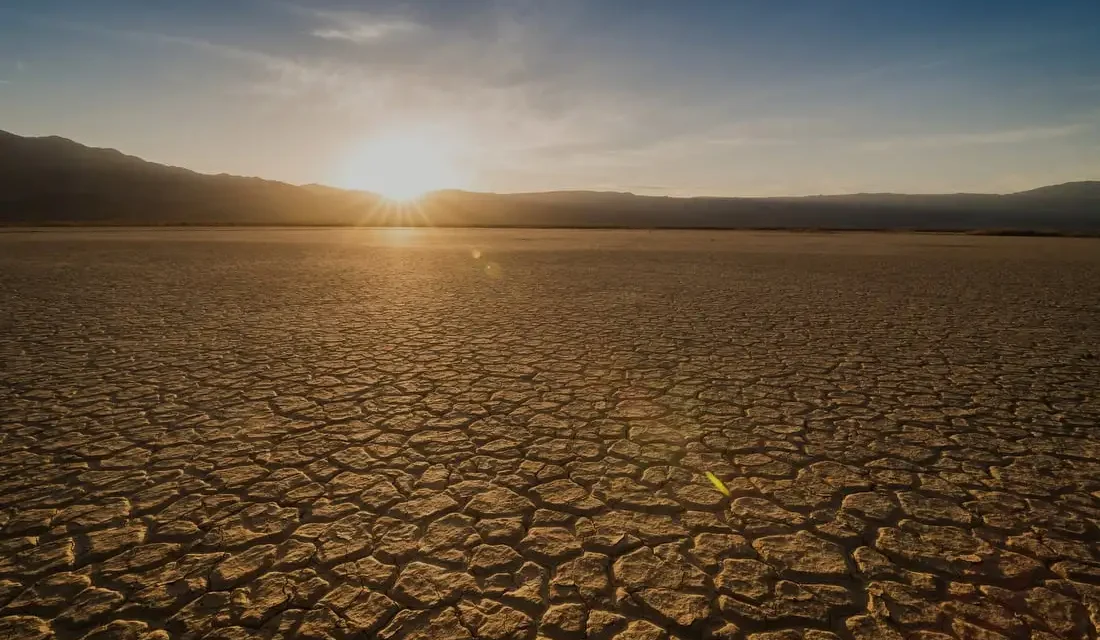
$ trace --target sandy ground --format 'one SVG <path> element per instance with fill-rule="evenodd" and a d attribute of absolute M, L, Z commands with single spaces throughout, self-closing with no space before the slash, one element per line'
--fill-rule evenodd
<path fill-rule="evenodd" d="M 577 231 L 115 230 L 0 232 L 0 638 L 460 638 L 746 638 L 773 640 L 848 638 L 1097 638 L 1100 611 L 1100 241 L 931 235 Z M 724 481 L 728 498 L 705 478 L 707 471 Z"/>

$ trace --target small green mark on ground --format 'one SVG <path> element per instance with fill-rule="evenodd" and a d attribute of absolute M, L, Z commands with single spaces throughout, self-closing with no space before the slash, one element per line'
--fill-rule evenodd
<path fill-rule="evenodd" d="M 727 497 L 731 497 L 730 491 L 720 479 L 711 472 L 707 471 L 705 474 L 708 479 L 714 486 L 717 490 Z"/>

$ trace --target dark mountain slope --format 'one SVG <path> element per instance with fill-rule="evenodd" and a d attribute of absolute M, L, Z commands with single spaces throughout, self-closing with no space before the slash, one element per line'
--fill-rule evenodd
<path fill-rule="evenodd" d="M 871 194 L 777 198 L 675 198 L 593 191 L 499 194 L 442 191 L 429 195 L 415 207 L 390 205 L 376 195 L 318 185 L 297 186 L 258 178 L 203 174 L 150 162 L 109 149 L 90 148 L 59 137 L 27 138 L 0 131 L 0 224 L 19 225 L 91 224 L 162 225 L 194 224 L 389 225 L 669 228 L 790 228 L 963 230 L 982 229 L 1100 232 L 1100 182 L 1069 183 L 1008 195 L 964 194 L 929 195 Z"/>
<path fill-rule="evenodd" d="M 30 223 L 178 224 L 183 223 L 250 224 L 299 223 L 313 215 L 319 223 L 340 223 L 339 210 L 364 196 L 341 191 L 319 194 L 293 185 L 256 178 L 201 174 L 185 169 L 148 162 L 110 149 L 90 148 L 62 138 L 26 138 L 0 132 L 0 221 Z"/>

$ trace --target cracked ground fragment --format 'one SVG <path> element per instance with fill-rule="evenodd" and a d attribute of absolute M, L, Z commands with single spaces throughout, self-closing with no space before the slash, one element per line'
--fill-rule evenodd
<path fill-rule="evenodd" d="M 1093 241 L 917 235 L 456 231 L 423 231 L 410 246 L 393 247 L 372 231 L 191 231 L 0 233 L 0 639 L 241 640 L 383 638 L 727 638 L 744 640 L 1090 638 L 1100 633 L 1100 360 L 1100 326 L 1090 301 L 1100 299 L 1100 254 Z M 470 267 L 468 246 L 479 245 L 507 269 L 495 280 Z"/>

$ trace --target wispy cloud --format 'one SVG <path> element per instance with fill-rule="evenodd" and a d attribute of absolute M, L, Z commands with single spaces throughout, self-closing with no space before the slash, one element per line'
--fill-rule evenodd
<path fill-rule="evenodd" d="M 402 18 L 374 18 L 366 15 L 326 12 L 318 12 L 317 16 L 331 22 L 330 26 L 315 29 L 310 33 L 316 37 L 328 40 L 339 40 L 359 44 L 365 44 L 405 33 L 411 33 L 421 30 L 423 26 L 415 22 Z"/>
<path fill-rule="evenodd" d="M 326 40 L 343 41 L 355 44 L 368 44 L 398 36 L 426 30 L 427 25 L 412 19 L 408 15 L 395 13 L 380 13 L 357 10 L 326 9 L 283 0 L 261 0 L 267 4 L 317 25 L 309 31 L 309 35 Z"/>
<path fill-rule="evenodd" d="M 1063 138 L 1087 132 L 1093 128 L 1092 124 L 1079 123 L 1059 126 L 1041 126 L 972 133 L 937 133 L 897 136 L 868 141 L 860 144 L 861 149 L 871 151 L 885 151 L 903 149 L 924 149 L 988 145 L 1015 144 Z"/>
<path fill-rule="evenodd" d="M 630 110 L 618 101 L 583 89 L 532 77 L 528 67 L 539 62 L 530 55 L 531 48 L 539 46 L 538 35 L 503 13 L 475 22 L 465 30 L 446 30 L 413 46 L 387 38 L 384 47 L 368 60 L 344 55 L 319 55 L 315 52 L 275 53 L 246 45 L 224 44 L 196 37 L 143 30 L 119 29 L 88 23 L 39 18 L 41 24 L 111 39 L 121 39 L 161 46 L 182 48 L 242 65 L 243 76 L 231 90 L 299 102 L 298 107 L 337 112 L 365 123 L 364 130 L 396 120 L 446 121 L 469 131 L 484 142 L 483 155 L 508 155 L 522 149 L 535 149 L 570 141 L 592 140 L 595 131 L 625 121 Z M 369 35 L 372 30 L 346 19 L 342 27 Z M 389 27 L 432 32 L 432 26 L 408 21 L 408 27 Z M 294 11 L 313 20 L 320 14 Z"/>
<path fill-rule="evenodd" d="M 176 35 L 153 31 L 111 28 L 91 23 L 43 19 L 36 19 L 55 28 L 107 38 L 128 40 L 162 46 L 181 47 L 264 71 L 269 76 L 259 86 L 270 87 L 273 83 L 285 87 L 285 94 L 295 94 L 302 90 L 321 84 L 336 86 L 344 83 L 346 79 L 342 69 L 322 61 L 272 54 L 256 49 L 218 43 L 196 37 Z"/>

